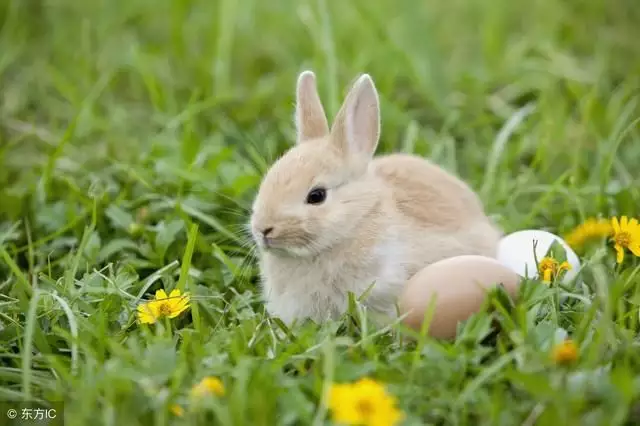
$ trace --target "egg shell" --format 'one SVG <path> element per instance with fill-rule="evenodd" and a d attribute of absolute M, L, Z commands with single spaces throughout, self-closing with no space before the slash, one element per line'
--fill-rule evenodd
<path fill-rule="evenodd" d="M 538 277 L 538 273 L 535 259 L 541 260 L 548 251 L 554 241 L 558 241 L 566 251 L 567 262 L 571 265 L 571 269 L 565 272 L 561 281 L 567 282 L 575 278 L 579 271 L 581 266 L 578 256 L 564 240 L 555 234 L 546 231 L 530 229 L 514 232 L 502 238 L 499 243 L 497 257 L 498 261 L 518 274 L 522 277 L 534 279 Z M 536 241 L 535 254 L 534 258 L 534 241 Z"/>
<path fill-rule="evenodd" d="M 399 299 L 400 314 L 408 314 L 403 320 L 404 324 L 416 330 L 420 330 L 426 312 L 435 296 L 435 310 L 430 322 L 428 334 L 436 338 L 449 339 L 455 337 L 458 323 L 467 319 L 479 310 L 489 290 L 502 283 L 511 297 L 516 297 L 520 277 L 495 259 L 476 255 L 465 255 L 445 259 L 425 267 L 410 279 Z"/>

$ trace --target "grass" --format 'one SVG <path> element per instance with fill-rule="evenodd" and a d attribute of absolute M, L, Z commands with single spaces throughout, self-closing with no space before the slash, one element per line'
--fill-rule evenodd
<path fill-rule="evenodd" d="M 631 425 L 640 423 L 640 262 L 631 258 L 620 268 L 610 247 L 604 242 L 581 252 L 584 285 L 562 288 L 531 282 L 512 304 L 497 296 L 465 325 L 452 343 L 422 337 L 411 343 L 406 329 L 375 329 L 357 303 L 344 321 L 287 329 L 266 314 L 259 298 L 256 268 L 240 231 L 263 171 L 292 141 L 293 90 L 298 71 L 314 69 L 329 116 L 336 112 L 348 83 L 361 71 L 371 73 L 380 91 L 383 115 L 380 152 L 405 151 L 427 156 L 467 180 L 480 194 L 487 207 L 506 232 L 533 227 L 563 234 L 590 216 L 639 215 L 640 197 L 640 43 L 640 11 L 633 0 L 421 1 L 172 0 L 55 1 L 7 0 L 0 5 L 0 400 L 64 400 L 67 425 L 129 425 L 209 424 L 230 425 L 322 425 L 332 421 L 322 390 L 332 381 L 351 381 L 368 375 L 384 383 L 406 415 L 405 425 Z M 193 309 L 168 325 L 147 326 L 136 324 L 135 307 L 158 290 L 177 287 L 192 292 Z M 220 377 L 227 395 L 207 401 L 197 419 L 174 417 L 168 406 L 177 403 L 188 409 L 188 390 L 204 376 Z M 579 358 L 572 366 L 558 366 L 549 361 L 549 350 L 568 335 L 578 344 Z"/>

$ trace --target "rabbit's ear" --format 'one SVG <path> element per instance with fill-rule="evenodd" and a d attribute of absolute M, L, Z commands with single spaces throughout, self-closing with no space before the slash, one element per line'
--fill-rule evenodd
<path fill-rule="evenodd" d="M 299 76 L 297 81 L 296 96 L 296 106 L 295 119 L 298 137 L 298 143 L 325 136 L 329 134 L 329 128 L 326 116 L 320 99 L 317 91 L 315 75 L 312 71 L 304 71 Z"/>
<path fill-rule="evenodd" d="M 375 152 L 379 141 L 380 131 L 380 109 L 377 91 L 373 81 L 368 74 L 363 74 L 354 83 L 337 115 L 331 131 L 333 142 L 339 145 L 341 149 L 347 151 L 348 155 L 354 155 L 367 160 L 371 158 Z"/>

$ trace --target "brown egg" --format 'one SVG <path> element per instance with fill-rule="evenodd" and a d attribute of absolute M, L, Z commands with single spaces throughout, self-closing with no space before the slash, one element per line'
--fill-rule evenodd
<path fill-rule="evenodd" d="M 435 308 L 430 324 L 428 334 L 434 337 L 448 339 L 455 337 L 457 324 L 465 320 L 478 311 L 485 299 L 486 292 L 497 284 L 503 284 L 510 296 L 515 298 L 520 279 L 518 275 L 494 259 L 488 257 L 472 255 L 466 255 L 445 259 L 425 267 L 409 280 L 399 300 L 399 306 L 401 314 L 408 313 L 407 317 L 403 320 L 404 324 L 419 331 L 426 313 L 431 303 L 431 299 L 435 296 Z"/>

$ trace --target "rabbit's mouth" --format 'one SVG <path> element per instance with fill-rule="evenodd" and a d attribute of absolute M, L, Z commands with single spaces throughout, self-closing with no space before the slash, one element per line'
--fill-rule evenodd
<path fill-rule="evenodd" d="M 259 245 L 260 245 L 263 250 L 277 254 L 283 254 L 294 255 L 299 256 L 309 250 L 305 247 L 283 242 L 277 239 L 271 238 L 264 238 Z"/>
<path fill-rule="evenodd" d="M 278 241 L 276 238 L 268 237 L 264 237 L 260 240 L 264 249 L 276 249 L 281 248 L 283 247 L 279 247 Z"/>
<path fill-rule="evenodd" d="M 300 258 L 305 257 L 310 257 L 318 255 L 322 250 L 318 245 L 312 241 L 294 241 L 282 239 L 270 238 L 267 237 L 262 239 L 258 244 L 262 250 L 277 256 L 294 257 Z"/>
<path fill-rule="evenodd" d="M 272 237 L 261 236 L 261 237 L 256 238 L 256 242 L 259 248 L 266 251 L 280 251 L 286 249 L 286 244 L 282 243 L 281 239 Z"/>

